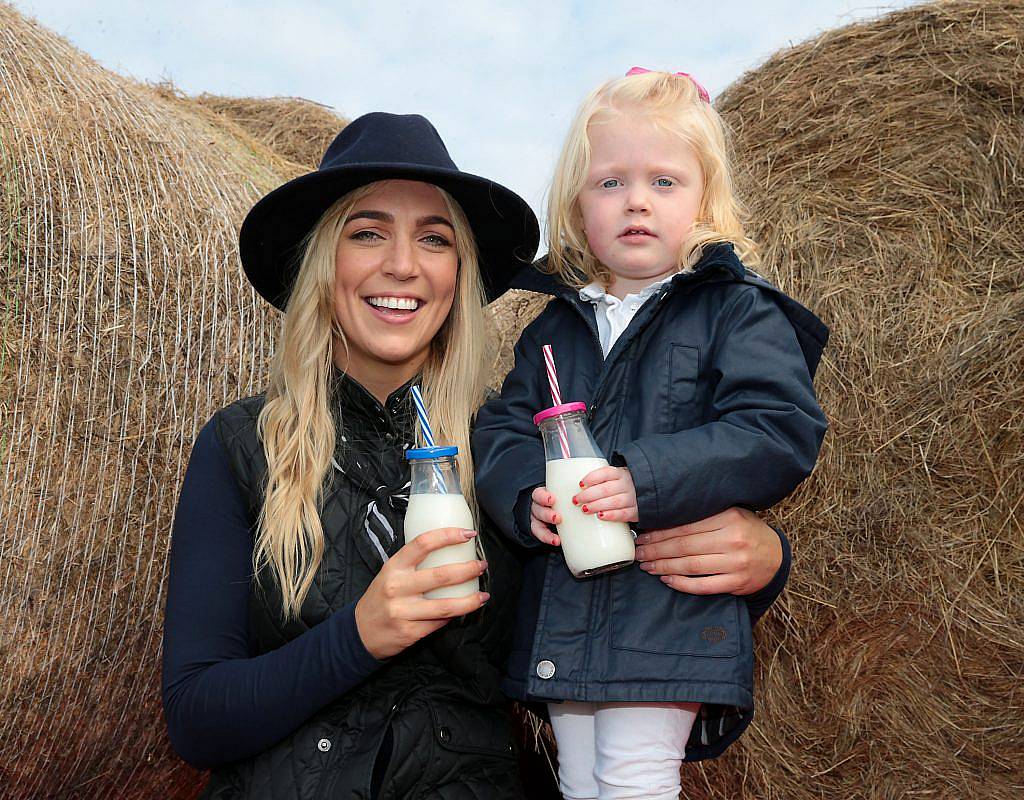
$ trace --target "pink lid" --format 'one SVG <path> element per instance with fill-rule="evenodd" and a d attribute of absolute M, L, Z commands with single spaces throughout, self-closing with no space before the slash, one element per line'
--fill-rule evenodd
<path fill-rule="evenodd" d="M 537 413 L 533 419 L 535 425 L 539 425 L 543 421 L 558 415 L 570 412 L 586 412 L 588 406 L 583 402 L 572 402 L 554 406 Z"/>

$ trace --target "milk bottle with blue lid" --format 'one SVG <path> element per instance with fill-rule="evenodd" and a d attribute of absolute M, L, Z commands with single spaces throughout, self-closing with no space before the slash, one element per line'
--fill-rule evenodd
<path fill-rule="evenodd" d="M 405 454 L 411 465 L 411 479 L 410 494 L 404 527 L 405 542 L 409 543 L 421 534 L 434 529 L 448 527 L 475 529 L 473 517 L 462 492 L 456 462 L 458 448 L 453 446 L 409 448 Z M 418 570 L 450 564 L 476 560 L 477 555 L 475 539 L 467 542 L 446 546 L 429 554 L 419 565 Z M 475 577 L 463 583 L 441 587 L 423 594 L 430 599 L 467 597 L 479 591 L 479 578 Z"/>
<path fill-rule="evenodd" d="M 546 460 L 546 487 L 555 497 L 554 511 L 563 519 L 557 528 L 567 566 L 575 577 L 583 578 L 617 570 L 633 563 L 635 559 L 634 537 L 626 523 L 601 519 L 594 514 L 586 514 L 572 503 L 572 498 L 580 489 L 580 480 L 594 469 L 607 466 L 608 462 L 594 441 L 586 422 L 586 403 L 575 402 L 555 406 L 539 413 L 533 417 L 543 436 Z"/>

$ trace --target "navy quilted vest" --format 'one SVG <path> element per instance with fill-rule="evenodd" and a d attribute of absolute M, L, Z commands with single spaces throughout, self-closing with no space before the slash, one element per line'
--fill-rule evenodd
<path fill-rule="evenodd" d="M 489 563 L 486 587 L 493 598 L 480 612 L 453 623 L 392 659 L 356 689 L 326 707 L 281 742 L 255 758 L 214 770 L 204 798 L 264 798 L 271 800 L 290 798 L 393 798 L 498 799 L 523 797 L 513 750 L 508 704 L 497 689 L 508 651 L 519 580 L 519 562 L 486 519 L 479 534 Z M 407 384 L 394 392 L 383 406 L 355 382 L 336 372 L 332 403 L 340 410 L 339 447 L 325 489 L 321 518 L 327 542 L 323 562 L 297 621 L 281 621 L 279 589 L 265 572 L 254 581 L 250 601 L 250 646 L 253 656 L 276 649 L 363 594 L 383 563 L 382 550 L 391 553 L 401 545 L 402 504 L 393 499 L 409 476 L 402 445 L 411 441 L 413 418 Z M 237 401 L 216 413 L 217 432 L 255 521 L 268 468 L 255 424 L 265 398 L 260 395 Z M 386 522 L 370 537 L 367 519 Z M 388 543 L 387 531 L 397 531 L 395 543 Z"/>

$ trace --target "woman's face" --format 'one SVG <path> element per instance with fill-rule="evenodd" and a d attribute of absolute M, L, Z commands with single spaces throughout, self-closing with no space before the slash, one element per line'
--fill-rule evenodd
<path fill-rule="evenodd" d="M 398 387 L 419 370 L 429 354 L 431 342 L 448 316 L 456 290 L 458 261 L 453 224 L 446 204 L 437 188 L 427 183 L 407 180 L 385 180 L 355 204 L 342 230 L 335 253 L 335 313 L 346 338 L 348 349 L 335 342 L 335 363 L 367 388 Z"/>

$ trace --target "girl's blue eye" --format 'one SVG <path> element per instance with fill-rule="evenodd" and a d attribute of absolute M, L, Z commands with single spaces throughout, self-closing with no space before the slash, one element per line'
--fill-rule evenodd
<path fill-rule="evenodd" d="M 446 238 L 439 234 L 429 234 L 423 238 L 423 241 L 433 246 L 440 247 L 447 247 L 451 246 L 451 242 Z"/>
<path fill-rule="evenodd" d="M 671 179 L 662 177 L 655 180 L 658 187 L 671 187 L 675 182 Z"/>
<path fill-rule="evenodd" d="M 607 179 L 601 182 L 601 188 L 615 188 L 619 183 L 618 179 Z"/>
<path fill-rule="evenodd" d="M 374 239 L 382 238 L 379 234 L 371 230 L 360 230 L 353 234 L 350 238 L 354 240 L 370 241 Z"/>

